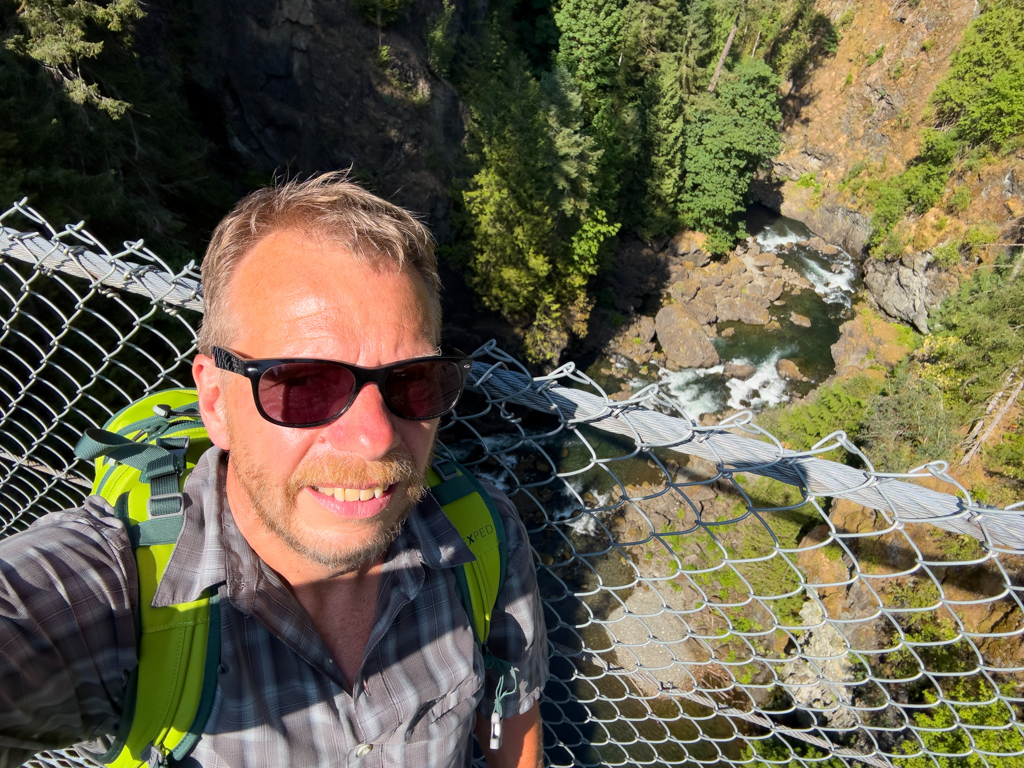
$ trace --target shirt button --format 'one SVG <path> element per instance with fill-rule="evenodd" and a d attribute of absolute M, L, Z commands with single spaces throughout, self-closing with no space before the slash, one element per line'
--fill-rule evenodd
<path fill-rule="evenodd" d="M 364 757 L 370 753 L 373 748 L 373 744 L 364 743 L 360 744 L 356 747 L 355 753 L 358 758 Z"/>

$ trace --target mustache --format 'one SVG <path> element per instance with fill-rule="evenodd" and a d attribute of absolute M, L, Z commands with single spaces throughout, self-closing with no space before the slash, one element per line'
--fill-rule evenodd
<path fill-rule="evenodd" d="M 291 479 L 290 485 L 296 492 L 305 486 L 363 487 L 380 485 L 385 487 L 415 478 L 419 473 L 411 456 L 404 452 L 395 450 L 389 453 L 380 460 L 369 462 L 354 456 L 336 456 L 325 455 L 312 459 L 298 468 Z"/>

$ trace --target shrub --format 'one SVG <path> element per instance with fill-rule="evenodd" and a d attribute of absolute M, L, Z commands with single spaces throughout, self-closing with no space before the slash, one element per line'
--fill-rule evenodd
<path fill-rule="evenodd" d="M 942 266 L 950 267 L 960 262 L 960 250 L 962 243 L 961 241 L 955 241 L 937 246 L 932 253 L 933 259 Z"/>
<path fill-rule="evenodd" d="M 946 408 L 941 390 L 934 384 L 904 367 L 900 367 L 890 378 L 883 389 L 872 399 L 866 411 L 863 425 L 859 433 L 865 452 L 879 470 L 886 471 L 903 471 L 931 460 L 949 458 L 959 439 L 956 431 L 959 425 L 955 415 Z"/>
<path fill-rule="evenodd" d="M 884 56 L 886 48 L 886 46 L 882 45 L 877 48 L 874 52 L 867 57 L 866 66 L 870 67 Z"/>
<path fill-rule="evenodd" d="M 951 213 L 961 214 L 965 212 L 970 205 L 971 201 L 971 196 L 970 189 L 966 186 L 957 187 L 950 199 L 947 208 Z"/>
<path fill-rule="evenodd" d="M 963 239 L 964 246 L 969 249 L 970 254 L 973 258 L 979 256 L 985 246 L 993 243 L 997 241 L 999 234 L 999 228 L 990 223 L 983 223 L 983 224 L 972 226 L 966 232 Z"/>

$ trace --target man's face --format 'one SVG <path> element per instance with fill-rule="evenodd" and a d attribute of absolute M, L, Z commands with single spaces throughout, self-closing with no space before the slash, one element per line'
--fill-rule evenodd
<path fill-rule="evenodd" d="M 424 474 L 432 452 L 437 423 L 405 420 L 389 412 L 376 385 L 367 384 L 347 411 L 335 422 L 316 428 L 282 428 L 263 419 L 256 409 L 248 379 L 220 370 L 220 403 L 229 454 L 229 499 L 234 483 L 264 526 L 304 559 L 339 572 L 354 570 L 383 552 L 422 493 Z M 237 324 L 229 349 L 247 358 L 321 358 L 371 367 L 434 353 L 426 287 L 414 269 L 398 272 L 389 262 L 373 265 L 356 261 L 345 246 L 284 230 L 266 237 L 243 259 L 229 286 L 232 317 Z"/>

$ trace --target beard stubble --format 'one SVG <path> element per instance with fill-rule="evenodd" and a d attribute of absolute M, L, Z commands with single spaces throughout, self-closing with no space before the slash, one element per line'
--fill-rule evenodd
<path fill-rule="evenodd" d="M 369 462 L 345 456 L 330 457 L 321 456 L 300 465 L 284 487 L 275 487 L 266 482 L 262 472 L 245 441 L 237 441 L 229 423 L 228 427 L 232 448 L 228 456 L 239 484 L 260 521 L 276 536 L 301 557 L 340 574 L 357 570 L 384 554 L 397 535 L 412 509 L 426 494 L 425 480 L 427 465 L 418 467 L 407 452 L 392 451 L 379 461 Z M 405 488 L 397 492 L 389 505 L 377 517 L 377 527 L 369 537 L 349 546 L 335 546 L 316 536 L 312 529 L 303 530 L 296 519 L 297 499 L 303 488 L 313 486 L 347 487 L 386 486 L 406 482 Z"/>

